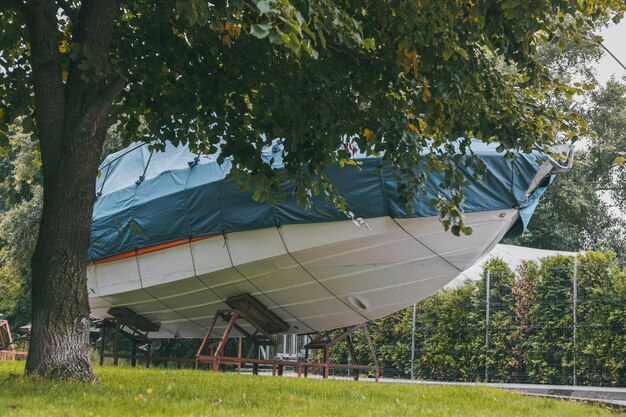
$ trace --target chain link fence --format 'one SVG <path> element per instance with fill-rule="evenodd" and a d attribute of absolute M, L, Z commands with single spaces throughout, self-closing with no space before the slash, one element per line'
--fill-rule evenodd
<path fill-rule="evenodd" d="M 455 287 L 444 289 L 411 307 L 368 324 L 377 354 L 382 377 L 450 381 L 557 384 L 561 385 L 626 386 L 626 270 L 616 263 L 615 255 L 609 252 L 590 252 L 576 257 L 556 256 L 545 258 L 538 262 L 526 262 L 513 269 L 500 259 L 493 259 L 486 263 L 480 279 L 461 283 Z M 264 347 L 260 357 L 267 359 L 304 360 L 304 347 L 310 336 L 277 336 L 277 348 Z M 193 357 L 199 341 L 175 339 L 152 345 L 157 356 Z M 369 347 L 361 332 L 356 332 L 353 341 L 359 364 L 372 364 Z M 332 349 L 331 362 L 348 364 L 351 359 L 343 341 Z M 335 375 L 349 377 L 348 371 L 335 371 Z M 231 355 L 236 347 L 234 342 L 226 346 Z M 321 359 L 314 351 L 310 358 Z"/>
<path fill-rule="evenodd" d="M 493 259 L 486 264 L 479 281 L 467 281 L 455 287 L 442 290 L 415 306 L 369 323 L 383 377 L 459 381 L 607 386 L 626 386 L 626 275 L 611 253 L 592 252 L 576 257 L 557 256 L 546 258 L 539 263 L 527 262 L 512 270 L 503 260 Z M 360 363 L 371 363 L 367 343 L 356 333 L 354 343 Z M 339 345 L 333 350 L 332 361 L 349 362 L 348 350 Z"/>

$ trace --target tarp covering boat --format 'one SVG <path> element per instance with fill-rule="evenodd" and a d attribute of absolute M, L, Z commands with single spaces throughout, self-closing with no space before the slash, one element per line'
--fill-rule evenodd
<path fill-rule="evenodd" d="M 288 200 L 274 206 L 252 200 L 252 191 L 241 192 L 235 182 L 226 182 L 225 178 L 231 168 L 231 162 L 217 163 L 217 155 L 206 156 L 193 154 L 186 146 L 174 146 L 168 143 L 164 152 L 151 151 L 148 144 L 136 143 L 104 159 L 96 186 L 98 197 L 94 208 L 91 243 L 87 259 L 94 261 L 130 251 L 189 238 L 293 224 L 307 224 L 342 220 L 346 220 L 346 215 L 326 205 L 323 197 L 315 198 L 317 206 L 310 211 L 300 207 L 292 197 L 293 183 L 283 184 Z M 540 196 L 549 182 L 550 176 L 546 176 L 540 184 L 533 184 L 542 163 L 548 157 L 541 152 L 519 153 L 515 159 L 505 159 L 502 153 L 496 151 L 497 145 L 473 141 L 470 149 L 487 165 L 486 181 L 472 180 L 470 171 L 462 166 L 458 167 L 471 182 L 465 189 L 464 212 L 470 213 L 518 208 L 520 215 L 510 232 L 520 233 L 529 220 Z M 329 176 L 347 200 L 349 210 L 359 217 L 366 219 L 386 216 L 398 219 L 437 216 L 437 209 L 429 201 L 447 192 L 440 187 L 441 176 L 430 174 L 426 186 L 427 196 L 419 195 L 410 212 L 400 198 L 390 164 L 380 157 L 356 157 L 360 166 L 328 167 Z M 278 169 L 282 167 L 280 146 L 273 146 L 264 151 L 264 159 Z"/>

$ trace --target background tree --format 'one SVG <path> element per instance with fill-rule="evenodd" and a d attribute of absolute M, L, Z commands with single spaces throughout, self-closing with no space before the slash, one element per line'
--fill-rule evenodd
<path fill-rule="evenodd" d="M 580 327 L 577 335 L 578 341 L 576 349 L 577 357 L 577 372 L 582 382 L 591 385 L 598 385 L 609 381 L 612 385 L 623 386 L 626 382 L 626 330 L 626 308 L 624 286 L 626 282 L 624 278 L 624 272 L 615 267 L 615 254 L 611 252 L 602 253 L 596 252 L 589 252 L 579 258 L 580 266 L 578 278 L 579 286 L 578 297 L 579 301 L 577 310 L 579 320 L 586 325 Z"/>
<path fill-rule="evenodd" d="M 510 333 L 513 323 L 513 310 L 514 294 L 512 290 L 514 285 L 515 277 L 508 265 L 503 260 L 495 258 L 485 264 L 481 278 L 477 284 L 477 292 L 474 296 L 474 302 L 476 306 L 478 327 L 483 329 L 482 334 L 474 335 L 474 338 L 478 338 L 478 343 L 484 342 L 487 329 L 485 317 L 486 313 L 486 284 L 487 272 L 489 272 L 490 286 L 489 296 L 490 304 L 489 337 L 489 343 L 482 351 L 487 374 L 485 379 L 506 380 L 509 372 L 510 351 L 512 351 Z"/>
<path fill-rule="evenodd" d="M 23 133 L 21 126 L 15 125 L 11 127 L 8 151 L 11 155 L 10 159 L 0 158 L 0 170 L 3 180 L 0 184 L 0 312 L 7 315 L 12 325 L 18 326 L 30 323 L 30 258 L 35 245 L 42 203 L 42 195 L 40 161 L 37 143 L 31 136 Z"/>
<path fill-rule="evenodd" d="M 612 79 L 603 87 L 593 92 L 591 96 L 591 105 L 588 114 L 592 127 L 597 134 L 597 141 L 590 147 L 589 158 L 589 177 L 596 182 L 598 190 L 603 191 L 609 196 L 621 212 L 626 212 L 626 160 L 626 84 Z"/>
<path fill-rule="evenodd" d="M 356 147 L 368 153 L 383 153 L 397 176 L 405 179 L 398 191 L 409 202 L 419 197 L 427 170 L 440 173 L 449 192 L 435 201 L 444 226 L 454 233 L 470 232 L 462 222 L 463 178 L 456 167 L 482 168 L 466 149 L 470 138 L 500 142 L 502 150 L 545 148 L 557 139 L 586 133 L 586 127 L 576 115 L 549 105 L 548 96 L 568 99 L 580 89 L 553 78 L 534 56 L 538 45 L 547 42 L 583 41 L 595 21 L 621 17 L 625 6 L 621 0 L 529 2 L 393 2 L 235 0 L 231 1 L 105 1 L 1 0 L 0 132 L 19 117 L 39 138 L 43 178 L 43 209 L 37 242 L 32 261 L 32 339 L 26 370 L 32 374 L 94 380 L 87 353 L 89 311 L 85 269 L 98 163 L 106 131 L 115 124 L 126 139 L 187 141 L 192 149 L 211 154 L 221 147 L 220 160 L 233 156 L 233 168 L 228 178 L 239 180 L 242 187 L 255 187 L 255 198 L 271 203 L 285 194 L 280 184 L 290 181 L 303 206 L 311 205 L 310 196 L 325 192 L 338 210 L 346 210 L 345 202 L 326 178 L 325 166 L 347 161 Z M 284 144 L 284 170 L 274 170 L 261 159 L 261 149 L 276 138 Z"/>
<path fill-rule="evenodd" d="M 0 312 L 7 315 L 11 325 L 14 329 L 31 322 L 31 311 L 30 288 L 31 279 L 30 260 L 35 247 L 42 207 L 42 186 L 41 163 L 37 138 L 31 134 L 25 134 L 22 126 L 18 123 L 9 128 L 8 135 L 7 158 L 0 158 L 0 177 L 4 179 L 0 184 Z M 121 137 L 115 130 L 110 130 L 106 137 L 102 154 L 107 155 L 122 148 Z"/>
<path fill-rule="evenodd" d="M 480 322 L 480 308 L 476 308 L 480 303 L 476 296 L 477 291 L 474 283 L 466 282 L 457 288 L 438 292 L 426 302 L 421 302 L 417 311 L 416 332 L 417 344 L 416 374 L 427 379 L 473 381 L 480 379 L 484 374 L 484 322 Z M 484 313 L 484 302 L 482 306 Z"/>
<path fill-rule="evenodd" d="M 528 342 L 528 337 L 531 331 L 532 327 L 529 314 L 534 301 L 533 294 L 533 284 L 537 280 L 540 271 L 538 265 L 532 261 L 526 261 L 517 268 L 512 290 L 514 301 L 512 309 L 513 321 L 508 337 L 511 348 L 508 360 L 508 380 L 520 382 L 525 381 L 528 374 L 528 370 L 526 358 L 527 351 L 533 348 Z"/>
<path fill-rule="evenodd" d="M 624 197 L 626 193 L 625 183 L 626 167 L 621 155 L 626 148 L 626 85 L 615 81 L 609 81 L 606 85 L 592 91 L 589 97 L 589 106 L 585 112 L 591 128 L 595 133 L 593 139 L 587 142 L 575 156 L 576 162 L 571 172 L 560 175 L 556 182 L 545 193 L 539 206 L 525 234 L 511 242 L 520 245 L 548 249 L 577 251 L 578 250 L 611 249 L 623 260 L 626 253 L 626 237 L 624 230 L 626 225 L 622 214 L 626 209 Z"/>
<path fill-rule="evenodd" d="M 573 258 L 563 256 L 554 256 L 541 260 L 541 271 L 533 285 L 533 304 L 529 312 L 529 319 L 533 327 L 533 331 L 528 337 L 527 344 L 529 348 L 526 360 L 530 377 L 541 383 L 562 384 L 571 383 L 573 351 L 572 302 L 572 286 Z"/>
<path fill-rule="evenodd" d="M 518 245 L 545 249 L 574 251 L 600 249 L 611 249 L 621 254 L 625 254 L 626 244 L 624 233 L 624 220 L 613 212 L 609 204 L 603 200 L 598 182 L 600 178 L 591 176 L 589 151 L 576 152 L 574 168 L 569 172 L 561 174 L 545 193 L 527 229 L 521 237 L 505 241 Z"/>

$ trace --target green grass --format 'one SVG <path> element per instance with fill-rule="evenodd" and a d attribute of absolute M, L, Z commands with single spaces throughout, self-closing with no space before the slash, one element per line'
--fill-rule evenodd
<path fill-rule="evenodd" d="M 22 376 L 23 364 L 19 362 L 0 362 L 0 417 L 55 416 L 169 416 L 285 416 L 443 416 L 466 417 L 509 416 L 588 417 L 617 415 L 608 409 L 578 403 L 524 396 L 520 394 L 491 389 L 470 387 L 414 386 L 395 384 L 356 383 L 351 381 L 319 380 L 227 374 L 202 371 L 96 367 L 101 382 L 97 386 L 34 380 Z"/>

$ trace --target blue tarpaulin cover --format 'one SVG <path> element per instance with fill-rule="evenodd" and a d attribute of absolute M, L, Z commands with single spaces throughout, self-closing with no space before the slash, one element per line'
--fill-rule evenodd
<path fill-rule="evenodd" d="M 224 180 L 231 167 L 230 160 L 218 165 L 216 155 L 198 157 L 185 146 L 174 146 L 168 143 L 165 150 L 151 152 L 147 144 L 136 143 L 107 157 L 101 165 L 96 187 L 98 194 L 94 209 L 88 260 L 92 261 L 133 250 L 193 237 L 292 224 L 347 220 L 346 215 L 326 205 L 322 196 L 314 198 L 316 206 L 311 211 L 300 207 L 292 197 L 293 183 L 283 184 L 287 197 L 283 203 L 274 206 L 256 202 L 251 197 L 253 191 L 241 192 L 236 183 Z M 496 149 L 497 145 L 474 141 L 471 148 L 487 165 L 487 181 L 474 181 L 468 168 L 458 167 L 471 182 L 465 189 L 464 211 L 468 213 L 503 209 L 520 208 L 520 218 L 509 233 L 518 234 L 524 230 L 549 180 L 527 196 L 527 192 L 542 160 L 546 160 L 547 156 L 539 152 L 518 155 L 513 159 L 506 159 Z M 361 166 L 329 167 L 328 172 L 331 179 L 348 201 L 348 209 L 358 217 L 367 218 L 386 216 L 397 218 L 437 216 L 437 209 L 428 202 L 447 192 L 439 186 L 442 176 L 430 173 L 426 186 L 427 196 L 419 195 L 411 213 L 400 199 L 391 166 L 382 157 L 360 157 Z M 280 170 L 281 164 L 281 148 L 275 146 L 264 150 L 264 159 Z"/>

